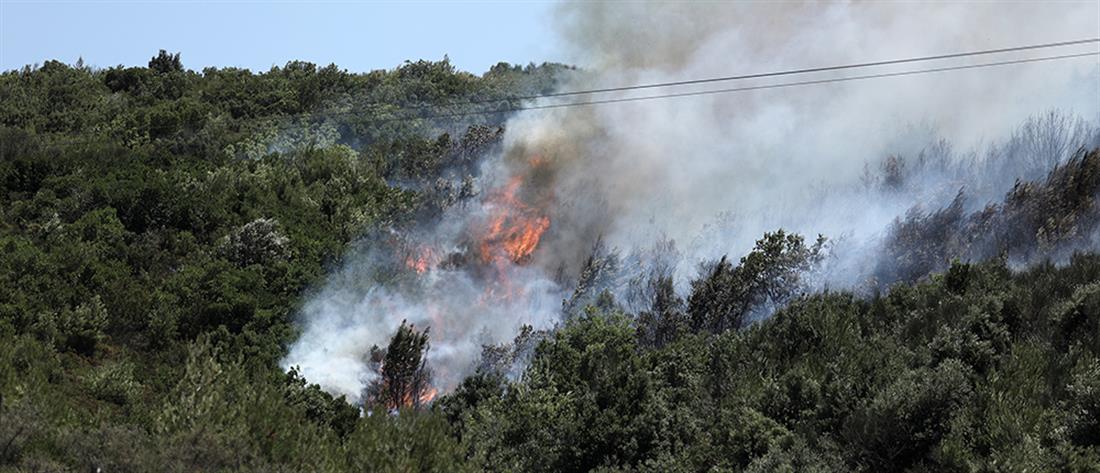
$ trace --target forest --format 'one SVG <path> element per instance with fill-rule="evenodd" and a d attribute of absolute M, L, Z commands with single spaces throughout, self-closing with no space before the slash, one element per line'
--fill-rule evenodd
<path fill-rule="evenodd" d="M 637 310 L 599 289 L 600 270 L 614 255 L 598 249 L 586 260 L 554 330 L 524 328 L 511 343 L 485 346 L 480 362 L 452 391 L 426 397 L 433 375 L 423 359 L 432 346 L 433 328 L 404 323 L 371 355 L 380 375 L 359 403 L 329 393 L 280 363 L 299 334 L 303 300 L 347 259 L 349 248 L 432 217 L 470 197 L 481 155 L 499 152 L 509 112 L 493 111 L 444 120 L 438 111 L 471 103 L 514 103 L 514 97 L 553 92 L 571 66 L 498 64 L 481 76 L 457 70 L 446 58 L 361 74 L 297 61 L 259 73 L 237 68 L 185 69 L 179 55 L 162 51 L 144 67 L 97 68 L 51 61 L 0 75 L 0 471 L 355 471 L 846 472 L 1041 471 L 1100 472 L 1100 254 L 1095 253 L 1100 217 L 1100 148 L 1081 148 L 1034 179 L 1022 179 L 999 201 L 973 211 L 957 200 L 942 209 L 910 213 L 894 222 L 875 286 L 860 290 L 808 291 L 802 277 L 826 261 L 830 239 L 778 230 L 762 235 L 751 251 L 704 264 L 691 282 L 659 277 L 647 283 L 644 306 Z M 867 185 L 904 187 L 903 166 L 896 160 L 873 170 Z"/>

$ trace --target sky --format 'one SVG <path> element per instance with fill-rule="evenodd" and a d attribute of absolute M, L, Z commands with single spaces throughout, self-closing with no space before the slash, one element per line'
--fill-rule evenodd
<path fill-rule="evenodd" d="M 210 66 L 236 66 L 261 72 L 297 59 L 324 65 L 331 63 L 354 72 L 393 68 L 407 60 L 448 58 L 460 69 L 480 74 L 499 61 L 523 64 L 562 60 L 555 50 L 551 16 L 553 5 L 548 2 L 417 2 L 245 0 L 227 1 L 167 0 L 0 0 L 0 69 L 9 70 L 54 59 L 71 64 L 81 57 L 87 65 L 100 67 L 144 65 L 161 49 L 179 53 L 186 68 L 198 70 Z"/>

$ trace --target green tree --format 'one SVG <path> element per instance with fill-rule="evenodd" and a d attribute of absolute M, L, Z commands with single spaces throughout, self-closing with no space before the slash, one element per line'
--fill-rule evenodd
<path fill-rule="evenodd" d="M 753 310 L 765 307 L 775 308 L 783 305 L 801 290 L 804 275 L 818 265 L 824 256 L 825 238 L 821 237 L 812 245 L 806 245 L 802 236 L 779 231 L 765 235 L 750 253 L 741 259 L 739 265 L 735 267 L 724 257 L 706 269 L 704 276 L 692 283 L 692 292 L 687 303 L 691 328 L 696 331 L 722 332 L 743 327 Z"/>
<path fill-rule="evenodd" d="M 171 54 L 165 50 L 161 49 L 156 57 L 151 58 L 148 64 L 148 68 L 154 72 L 160 74 L 165 74 L 183 71 L 183 67 L 181 62 L 179 53 Z"/>
<path fill-rule="evenodd" d="M 372 349 L 372 358 L 378 362 L 378 378 L 367 387 L 366 403 L 370 407 L 379 407 L 389 410 L 411 407 L 415 409 L 420 407 L 430 400 L 434 389 L 431 385 L 431 373 L 427 363 L 427 354 L 430 347 L 428 334 L 429 330 L 417 331 L 414 326 L 403 321 L 385 350 Z"/>

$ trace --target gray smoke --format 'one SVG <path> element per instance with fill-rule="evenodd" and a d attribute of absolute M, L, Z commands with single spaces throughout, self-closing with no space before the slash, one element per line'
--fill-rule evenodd
<path fill-rule="evenodd" d="M 356 398 L 371 377 L 366 358 L 372 344 L 384 345 L 403 319 L 432 329 L 431 361 L 446 388 L 471 369 L 483 345 L 509 340 L 524 323 L 551 328 L 560 318 L 561 304 L 597 241 L 626 255 L 624 267 L 647 267 L 655 248 L 669 260 L 658 263 L 684 282 L 692 277 L 699 261 L 744 254 L 763 233 L 780 228 L 810 236 L 823 234 L 837 241 L 835 262 L 820 284 L 845 288 L 860 284 L 875 265 L 876 251 L 893 221 L 915 207 L 934 210 L 948 204 L 965 187 L 973 209 L 1004 196 L 1017 178 L 1037 178 L 1080 146 L 1097 143 L 1096 123 L 1100 122 L 1100 70 L 1095 57 L 1032 64 L 810 86 L 520 113 L 507 124 L 503 151 L 483 158 L 482 197 L 448 210 L 440 223 L 409 237 L 447 254 L 469 253 L 469 230 L 493 210 L 485 196 L 519 175 L 530 200 L 545 210 L 551 224 L 528 262 L 500 266 L 515 297 L 490 300 L 502 278 L 459 265 L 435 265 L 414 280 L 394 284 L 383 276 L 394 262 L 367 241 L 303 308 L 303 334 L 284 362 L 328 390 Z M 562 89 L 568 90 L 711 77 L 898 58 L 1084 38 L 1100 32 L 1100 4 L 1091 2 L 1042 4 L 836 3 L 749 2 L 659 3 L 584 2 L 562 4 L 556 17 L 565 48 L 582 68 Z M 798 80 L 913 69 L 900 66 L 799 76 Z M 662 91 L 606 94 L 591 98 L 629 97 Z M 1061 49 L 1058 54 L 1094 51 L 1095 45 Z M 785 80 L 772 78 L 726 85 L 763 85 Z M 905 173 L 902 187 L 888 183 L 891 173 Z M 1052 53 L 1032 52 L 986 59 L 1012 59 Z M 940 62 L 933 66 L 975 63 L 983 58 Z M 706 86 L 677 88 L 676 92 L 714 88 Z M 629 286 L 615 291 L 625 298 Z"/>
<path fill-rule="evenodd" d="M 602 233 L 612 247 L 632 248 L 662 234 L 678 242 L 697 242 L 699 249 L 689 248 L 688 259 L 744 253 L 761 233 L 781 227 L 805 233 L 870 239 L 913 204 L 929 203 L 926 195 L 866 195 L 859 185 L 866 166 L 892 155 L 915 157 L 943 140 L 954 150 L 952 159 L 984 158 L 989 144 L 1001 142 L 1028 116 L 1053 108 L 1094 121 L 1099 117 L 1096 58 L 1061 62 L 678 99 L 648 101 L 525 116 L 508 128 L 512 147 L 543 149 L 561 167 L 558 195 L 581 196 L 587 188 L 599 187 L 611 221 L 599 219 L 604 228 L 580 232 L 581 237 Z M 800 4 L 785 2 L 630 3 L 588 2 L 563 5 L 561 28 L 580 62 L 594 67 L 569 88 L 580 89 L 617 84 L 647 83 L 935 54 L 1094 36 L 1098 30 L 1097 3 L 1041 5 L 1013 4 Z M 700 229 L 724 212 L 737 222 L 706 242 L 696 238 Z M 736 84 L 774 84 L 776 78 Z M 890 67 L 874 72 L 894 72 L 907 67 Z M 833 72 L 798 79 L 839 76 Z M 982 197 L 1004 195 L 1001 187 Z M 1096 50 L 1093 44 L 1073 52 Z M 938 62 L 937 66 L 972 62 Z"/>

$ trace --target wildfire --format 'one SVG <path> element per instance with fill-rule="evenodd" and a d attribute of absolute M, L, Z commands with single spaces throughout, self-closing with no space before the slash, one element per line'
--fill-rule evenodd
<path fill-rule="evenodd" d="M 544 216 L 517 196 L 523 182 L 522 176 L 518 176 L 511 179 L 509 183 L 489 198 L 489 207 L 493 213 L 490 218 L 485 235 L 481 238 L 480 257 L 484 263 L 507 261 L 519 263 L 527 259 L 536 248 L 543 234 L 550 227 L 550 219 Z"/>
<path fill-rule="evenodd" d="M 403 408 L 417 408 L 428 405 L 431 401 L 435 399 L 438 394 L 438 389 L 433 386 L 427 386 L 417 394 L 412 392 L 407 392 L 403 395 L 399 404 L 395 403 L 391 403 L 386 406 L 389 410 L 397 410 Z"/>
<path fill-rule="evenodd" d="M 418 274 L 423 274 L 429 270 L 434 263 L 436 258 L 434 250 L 430 246 L 422 245 L 409 252 L 405 259 L 405 266 L 413 270 Z"/>
<path fill-rule="evenodd" d="M 411 392 L 407 392 L 402 395 L 399 402 L 389 401 L 384 404 L 385 409 L 392 412 L 395 412 L 401 409 L 410 408 L 417 409 L 428 405 L 438 396 L 438 389 L 432 386 L 428 386 L 418 394 Z"/>
<path fill-rule="evenodd" d="M 426 405 L 432 401 L 437 395 L 438 391 L 435 387 L 429 386 L 424 392 L 420 394 L 419 401 L 419 405 Z"/>
<path fill-rule="evenodd" d="M 503 185 L 488 191 L 484 196 L 478 213 L 472 214 L 474 218 L 465 221 L 462 244 L 457 252 L 448 253 L 444 246 L 437 246 L 418 238 L 416 234 L 394 234 L 395 259 L 412 271 L 423 276 L 440 269 L 440 278 L 417 279 L 426 282 L 432 291 L 432 281 L 449 279 L 451 271 L 466 271 L 484 283 L 484 293 L 474 301 L 479 304 L 502 303 L 522 303 L 526 296 L 526 289 L 522 281 L 513 281 L 517 265 L 528 262 L 551 223 L 542 205 L 546 203 L 546 199 L 536 199 L 523 187 L 538 177 L 533 173 L 545 164 L 537 155 L 530 160 L 525 172 L 517 173 Z M 382 392 L 388 393 L 381 401 L 387 409 L 395 410 L 407 407 L 418 408 L 429 404 L 437 397 L 440 389 L 449 390 L 451 386 L 433 387 L 431 377 L 403 386 L 382 386 Z M 413 318 L 426 322 L 438 333 L 463 329 L 454 325 L 461 323 L 461 318 L 448 318 L 453 308 L 446 304 L 437 304 L 428 296 Z M 377 369 L 383 371 L 380 363 Z"/>

